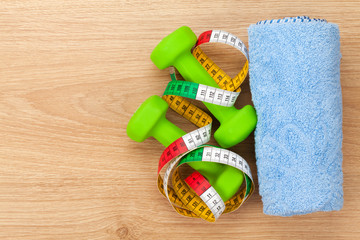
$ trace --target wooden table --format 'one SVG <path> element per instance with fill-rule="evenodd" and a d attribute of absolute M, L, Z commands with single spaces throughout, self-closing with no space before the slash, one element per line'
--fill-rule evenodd
<path fill-rule="evenodd" d="M 9 1 L 1 0 L 0 5 L 0 162 L 0 239 L 328 239 L 360 239 L 360 233 L 360 91 L 360 46 L 360 4 L 356 1 L 218 1 L 111 1 L 87 0 L 71 1 L 47 0 Z M 160 39 L 181 25 L 188 25 L 198 34 L 209 29 L 222 29 L 238 35 L 247 45 L 247 29 L 249 25 L 263 19 L 279 18 L 299 15 L 324 18 L 339 25 L 341 33 L 341 80 L 343 95 L 344 119 L 343 164 L 345 205 L 340 212 L 317 213 L 289 218 L 267 216 L 262 213 L 262 202 L 257 190 L 250 200 L 238 211 L 221 217 L 214 225 L 198 219 L 189 219 L 176 214 L 156 188 L 157 159 L 164 148 L 152 138 L 140 144 L 130 140 L 125 131 L 129 119 L 140 104 L 151 95 L 161 95 L 169 78 L 167 72 L 158 70 L 149 59 L 150 53 Z M 234 57 L 222 53 L 234 53 L 231 48 L 212 46 L 208 53 L 232 75 L 239 69 L 238 61 L 241 55 Z M 231 149 L 245 157 L 255 173 L 254 141 L 252 134 L 246 141 Z M 176 124 L 188 131 L 195 128 L 172 112 L 167 116 Z M 238 106 L 252 102 L 247 79 Z"/>

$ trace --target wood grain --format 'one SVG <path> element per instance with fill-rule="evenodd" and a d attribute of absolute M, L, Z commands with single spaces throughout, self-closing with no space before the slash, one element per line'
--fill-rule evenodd
<path fill-rule="evenodd" d="M 131 0 L 114 1 L 85 0 L 73 1 L 43 0 L 13 1 L 1 0 L 0 5 L 0 188 L 0 239 L 328 239 L 360 239 L 360 176 L 360 93 L 360 69 L 360 5 L 358 1 L 217 1 L 147 1 Z M 140 143 L 133 142 L 126 135 L 126 125 L 136 108 L 150 95 L 161 95 L 169 78 L 166 71 L 159 71 L 149 59 L 150 53 L 160 39 L 181 25 L 188 25 L 198 34 L 209 29 L 222 29 L 234 33 L 247 43 L 247 27 L 258 20 L 303 15 L 325 18 L 339 25 L 341 33 L 341 81 L 343 93 L 344 119 L 343 163 L 345 204 L 343 210 L 337 212 L 319 213 L 289 218 L 267 216 L 262 213 L 262 203 L 257 191 L 243 207 L 234 213 L 223 216 L 216 224 L 185 218 L 176 214 L 156 189 L 157 159 L 164 148 L 153 139 Z M 246 158 L 255 172 L 254 141 L 253 136 L 232 149 Z M 237 59 L 218 54 L 215 59 L 233 74 L 238 68 Z M 189 130 L 194 127 L 170 112 L 169 118 L 184 129 Z M 251 102 L 247 79 L 238 105 Z M 220 53 L 217 47 L 212 54 Z"/>

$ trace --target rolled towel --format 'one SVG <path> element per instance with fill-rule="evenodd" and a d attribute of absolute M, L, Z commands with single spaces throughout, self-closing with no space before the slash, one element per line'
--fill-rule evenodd
<path fill-rule="evenodd" d="M 259 22 L 249 27 L 250 83 L 253 101 L 258 117 L 258 121 L 255 133 L 255 147 L 259 184 L 259 192 L 262 197 L 264 213 L 270 215 L 289 216 L 320 211 L 340 210 L 343 206 L 342 141 L 342 101 L 340 81 L 340 41 L 338 25 L 318 19 L 311 19 L 307 17 L 295 17 Z"/>

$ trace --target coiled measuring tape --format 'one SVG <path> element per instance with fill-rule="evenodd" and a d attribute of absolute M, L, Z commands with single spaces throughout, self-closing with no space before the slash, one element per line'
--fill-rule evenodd
<path fill-rule="evenodd" d="M 235 102 L 241 90 L 240 86 L 245 79 L 248 71 L 248 52 L 244 43 L 237 37 L 227 32 L 218 30 L 213 30 L 202 33 L 193 49 L 192 54 L 216 82 L 221 89 L 194 83 L 177 80 L 174 67 L 170 67 L 170 75 L 172 80 L 167 86 L 164 93 L 163 98 L 168 104 L 170 108 L 200 128 L 181 137 L 167 147 L 160 157 L 158 169 L 158 186 L 159 190 L 170 202 L 173 207 L 179 214 L 190 217 L 197 217 L 213 223 L 222 213 L 228 213 L 236 210 L 250 197 L 254 190 L 254 183 L 248 163 L 239 155 L 226 149 L 205 145 L 210 140 L 212 119 L 206 112 L 189 102 L 186 98 L 207 102 L 223 106 L 232 106 Z M 195 171 L 184 179 L 181 176 L 180 167 L 186 163 L 199 161 L 208 162 L 216 162 L 222 164 L 229 165 L 238 169 L 244 174 L 245 184 L 230 200 L 224 202 L 216 191 L 206 179 L 199 172 Z M 199 45 L 209 42 L 217 42 L 227 44 L 234 47 L 243 53 L 246 58 L 246 61 L 240 72 L 233 78 L 228 75 L 219 67 L 200 49 Z M 159 172 L 166 167 L 163 179 Z"/>

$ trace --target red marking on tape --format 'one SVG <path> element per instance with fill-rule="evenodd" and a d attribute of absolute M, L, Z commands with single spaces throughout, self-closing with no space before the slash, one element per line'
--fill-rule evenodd
<path fill-rule="evenodd" d="M 205 191 L 211 187 L 210 183 L 206 180 L 207 179 L 198 172 L 196 171 L 189 176 L 185 179 L 185 182 L 195 191 L 198 196 L 201 196 Z"/>
<path fill-rule="evenodd" d="M 159 164 L 158 167 L 158 174 L 164 166 L 165 165 L 172 159 L 179 155 L 188 151 L 188 149 L 185 144 L 183 138 L 179 138 L 168 146 L 162 154 L 160 158 Z"/>
<path fill-rule="evenodd" d="M 196 44 L 196 46 L 197 46 L 203 43 L 209 42 L 211 37 L 212 31 L 212 30 L 204 32 L 199 36 L 197 43 Z"/>

